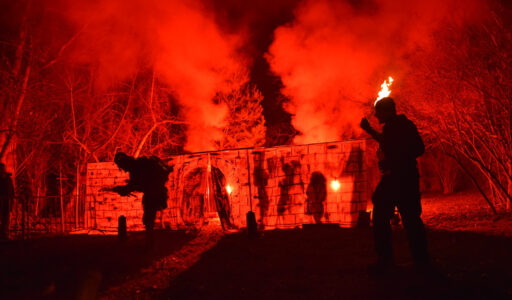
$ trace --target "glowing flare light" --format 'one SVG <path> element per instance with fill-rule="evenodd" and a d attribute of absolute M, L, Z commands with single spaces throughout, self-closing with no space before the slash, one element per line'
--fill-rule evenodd
<path fill-rule="evenodd" d="M 331 184 L 331 188 L 335 191 L 339 190 L 340 186 L 340 182 L 337 180 L 332 180 L 330 186 Z"/>
<path fill-rule="evenodd" d="M 378 97 L 374 103 L 374 107 L 377 103 L 377 102 L 383 98 L 387 97 L 390 95 L 391 91 L 389 88 L 393 82 L 394 81 L 392 77 L 390 76 L 389 75 L 388 79 L 383 82 L 381 86 L 381 90 L 378 93 Z"/>
<path fill-rule="evenodd" d="M 227 193 L 230 194 L 232 193 L 232 187 L 229 185 L 227 185 L 226 188 Z"/>

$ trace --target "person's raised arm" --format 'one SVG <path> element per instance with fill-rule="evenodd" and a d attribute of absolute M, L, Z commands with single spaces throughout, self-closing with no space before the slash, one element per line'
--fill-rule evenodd
<path fill-rule="evenodd" d="M 382 139 L 382 134 L 374 129 L 373 128 L 370 124 L 367 118 L 362 118 L 360 125 L 361 128 L 369 134 L 376 140 L 380 143 Z"/>
<path fill-rule="evenodd" d="M 133 190 L 132 189 L 129 184 L 121 186 L 116 186 L 111 189 L 114 192 L 120 195 L 121 196 L 126 196 L 130 195 Z"/>

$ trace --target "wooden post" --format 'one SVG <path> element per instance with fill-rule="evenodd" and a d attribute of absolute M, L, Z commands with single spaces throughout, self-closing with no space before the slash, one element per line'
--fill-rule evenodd
<path fill-rule="evenodd" d="M 60 194 L 60 202 L 61 220 L 61 231 L 63 232 L 65 231 L 64 216 L 63 200 L 63 196 L 62 177 L 62 162 L 60 165 L 59 172 L 59 176 Z"/>
<path fill-rule="evenodd" d="M 39 215 L 39 209 L 40 193 L 40 187 L 38 183 L 36 195 L 35 211 L 34 213 L 36 217 Z"/>
<path fill-rule="evenodd" d="M 21 205 L 22 215 L 21 221 L 22 223 L 22 239 L 25 239 L 26 237 L 26 208 L 24 199 L 25 197 L 21 196 L 23 197 L 18 197 L 18 201 L 19 201 Z"/>
<path fill-rule="evenodd" d="M 251 180 L 250 167 L 249 153 L 247 148 L 246 153 L 247 164 L 248 176 L 248 181 L 249 193 L 250 211 L 252 211 L 252 193 Z"/>
<path fill-rule="evenodd" d="M 207 153 L 207 161 L 206 180 L 206 211 L 208 215 L 212 210 L 211 203 L 210 204 L 211 199 L 210 190 L 210 182 L 211 168 L 210 153 Z"/>
<path fill-rule="evenodd" d="M 118 219 L 118 238 L 121 240 L 125 240 L 127 236 L 127 224 L 126 217 L 123 215 L 121 215 Z"/>
<path fill-rule="evenodd" d="M 508 193 L 511 197 L 512 195 L 512 181 L 509 177 L 508 182 Z M 506 210 L 508 213 L 511 209 L 511 199 L 509 198 L 507 198 L 506 209 Z M 512 161 L 509 161 L 508 164 L 509 174 L 512 174 Z"/>
<path fill-rule="evenodd" d="M 252 210 L 252 194 L 251 179 L 250 166 L 249 153 L 247 148 L 246 152 L 247 164 L 248 176 L 249 198 L 250 209 L 247 213 L 246 215 L 246 219 L 248 234 L 249 238 L 253 238 L 256 237 L 257 233 L 257 224 L 255 214 Z"/>
<path fill-rule="evenodd" d="M 80 161 L 79 161 L 76 168 L 76 188 L 75 207 L 75 230 L 79 229 L 78 228 L 78 222 L 79 205 L 80 185 Z"/>

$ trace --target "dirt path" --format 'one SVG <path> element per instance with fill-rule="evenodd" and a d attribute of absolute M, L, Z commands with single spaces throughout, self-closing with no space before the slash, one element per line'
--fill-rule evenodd
<path fill-rule="evenodd" d="M 196 237 L 190 241 L 177 251 L 156 261 L 150 266 L 144 269 L 138 274 L 127 279 L 124 283 L 110 288 L 106 291 L 100 294 L 99 299 L 108 299 L 151 298 L 151 296 L 159 293 L 168 288 L 173 280 L 181 273 L 192 266 L 199 260 L 202 253 L 212 248 L 225 235 L 217 225 L 211 227 L 203 227 Z"/>

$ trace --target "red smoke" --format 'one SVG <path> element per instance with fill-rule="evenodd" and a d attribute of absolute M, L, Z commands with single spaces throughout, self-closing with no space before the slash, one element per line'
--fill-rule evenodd
<path fill-rule="evenodd" d="M 273 71 L 281 77 L 284 87 L 282 92 L 292 100 L 287 109 L 294 117 L 292 121 L 295 128 L 304 133 L 295 139 L 295 143 L 306 143 L 330 141 L 353 137 L 358 134 L 358 123 L 373 102 L 383 80 L 390 76 L 396 77 L 395 87 L 400 84 L 400 79 L 407 71 L 407 56 L 413 54 L 431 42 L 432 34 L 441 26 L 445 26 L 451 22 L 466 22 L 472 20 L 473 16 L 481 10 L 480 1 L 444 0 L 424 0 L 420 1 L 394 0 L 361 1 L 358 5 L 347 2 L 320 0 L 308 0 L 301 3 L 295 13 L 296 18 L 293 22 L 275 30 L 275 39 L 268 52 L 267 57 Z"/>
<path fill-rule="evenodd" d="M 247 73 L 248 60 L 237 52 L 244 41 L 243 35 L 223 32 L 214 21 L 214 14 L 203 7 L 200 0 L 183 0 L 161 1 L 157 0 L 139 1 L 114 0 L 104 1 L 92 1 L 81 0 L 67 2 L 65 12 L 80 33 L 73 49 L 72 60 L 97 66 L 98 86 L 106 87 L 112 84 L 132 77 L 140 68 L 153 68 L 160 79 L 167 83 L 184 109 L 183 116 L 188 124 L 188 140 L 185 148 L 192 151 L 209 150 L 213 149 L 213 140 L 220 139 L 221 131 L 227 111 L 225 104 L 214 104 L 212 100 L 216 93 L 234 88 L 248 80 Z"/>
<path fill-rule="evenodd" d="M 251 59 L 266 48 L 269 36 L 256 34 L 273 21 L 272 29 L 277 23 L 273 16 L 280 15 L 296 6 L 296 0 L 288 0 L 277 3 L 269 0 L 248 4 L 234 0 L 225 1 L 201 0 L 138 1 L 134 0 L 51 0 L 43 3 L 53 15 L 65 18 L 72 26 L 61 30 L 68 36 L 75 36 L 64 52 L 70 63 L 95 67 L 96 86 L 103 88 L 131 79 L 141 70 L 155 70 L 158 79 L 165 82 L 183 107 L 181 116 L 188 124 L 186 150 L 197 151 L 213 149 L 212 141 L 220 139 L 227 111 L 225 105 L 211 102 L 216 93 L 233 89 L 248 81 Z M 295 143 L 323 142 L 359 136 L 357 122 L 369 111 L 383 80 L 392 75 L 395 79 L 392 96 L 396 96 L 400 86 L 408 71 L 408 57 L 430 43 L 434 32 L 452 22 L 467 22 L 486 9 L 480 8 L 484 0 L 424 0 L 418 1 L 396 0 L 368 0 L 354 1 L 304 0 L 295 8 L 295 20 L 275 30 L 274 39 L 266 56 L 273 72 L 281 77 L 284 87 L 281 92 L 291 100 L 286 108 L 293 116 L 293 126 L 304 134 L 296 138 Z M 260 47 L 257 52 L 249 43 L 257 40 Z"/>

